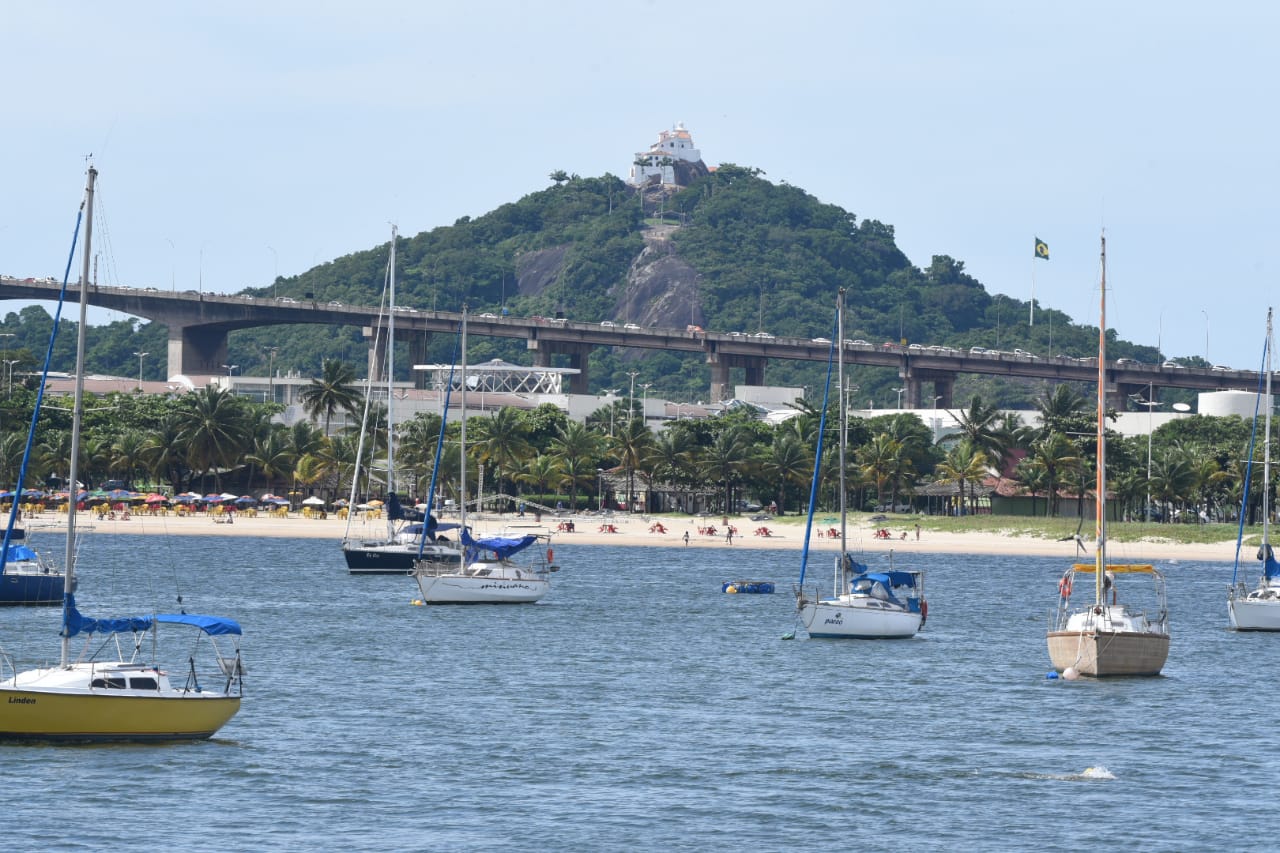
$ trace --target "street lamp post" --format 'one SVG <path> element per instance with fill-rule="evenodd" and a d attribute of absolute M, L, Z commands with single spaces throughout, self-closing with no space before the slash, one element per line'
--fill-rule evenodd
<path fill-rule="evenodd" d="M 604 494 L 602 485 L 603 471 L 602 467 L 597 469 L 598 481 L 598 511 L 603 512 L 603 500 Z"/>
<path fill-rule="evenodd" d="M 7 379 L 7 397 L 11 399 L 12 391 L 12 383 L 13 367 L 18 361 L 18 359 L 5 359 L 4 363 L 6 367 Z"/>
<path fill-rule="evenodd" d="M 138 382 L 138 390 L 141 391 L 141 387 L 143 380 L 143 359 L 150 353 L 142 351 L 136 351 L 132 354 L 137 357 L 139 361 Z"/>
<path fill-rule="evenodd" d="M 640 415 L 643 423 L 647 416 L 647 392 L 652 387 L 652 383 L 642 383 L 642 406 Z"/>
<path fill-rule="evenodd" d="M 1155 407 L 1163 404 L 1149 398 L 1154 397 L 1153 388 L 1153 382 L 1149 382 L 1148 399 L 1144 399 L 1139 395 L 1131 395 L 1131 399 L 1137 404 L 1145 406 L 1148 412 L 1148 444 L 1146 506 L 1144 514 L 1147 522 L 1151 523 L 1151 489 L 1152 467 L 1152 445 L 1153 423 L 1152 412 Z"/>
<path fill-rule="evenodd" d="M 220 365 L 227 370 L 228 380 L 227 386 L 229 390 L 231 386 L 232 373 L 236 369 L 238 369 L 239 365 L 233 364 L 224 364 Z"/>
<path fill-rule="evenodd" d="M 901 387 L 903 388 L 894 389 L 898 396 L 897 399 L 897 406 L 898 410 L 902 410 L 902 394 L 908 389 L 905 387 Z"/>
<path fill-rule="evenodd" d="M 269 394 L 270 402 L 275 403 L 274 386 L 274 359 L 278 351 L 278 347 L 273 346 L 266 348 L 269 356 L 269 367 L 268 371 L 269 389 Z"/>
<path fill-rule="evenodd" d="M 634 397 L 635 381 L 639 371 L 630 371 L 626 374 L 630 377 L 630 386 L 628 412 L 629 419 L 634 419 L 635 415 L 634 410 Z"/>

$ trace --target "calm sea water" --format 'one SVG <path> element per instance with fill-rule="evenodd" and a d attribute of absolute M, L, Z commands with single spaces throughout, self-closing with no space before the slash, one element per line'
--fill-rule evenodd
<path fill-rule="evenodd" d="M 103 616 L 171 606 L 177 587 L 191 610 L 234 615 L 246 628 L 247 698 L 239 715 L 211 742 L 159 746 L 0 746 L 0 766 L 10 794 L 0 849 L 91 850 L 142 843 L 151 848 L 413 850 L 656 850 L 660 849 L 1071 850 L 1100 845 L 1147 850 L 1247 849 L 1275 842 L 1249 815 L 1265 802 L 1280 765 L 1269 723 L 1276 703 L 1280 636 L 1229 633 L 1224 599 L 1230 564 L 1167 564 L 1175 640 L 1163 678 L 1119 681 L 1050 681 L 1043 631 L 1065 560 L 950 556 L 928 557 L 929 623 L 916 640 L 892 642 L 781 640 L 793 628 L 790 589 L 799 556 L 780 551 L 586 547 L 555 543 L 563 569 L 543 604 L 508 608 L 413 608 L 416 586 L 406 577 L 349 577 L 336 543 L 271 539 L 117 537 L 87 540 L 79 599 L 83 611 Z M 10 654 L 55 654 L 56 611 L 0 611 L 0 639 Z M 743 576 L 778 581 L 775 595 L 723 595 L 721 582 Z M 1115 779 L 1084 779 L 1081 771 L 1101 765 Z"/>

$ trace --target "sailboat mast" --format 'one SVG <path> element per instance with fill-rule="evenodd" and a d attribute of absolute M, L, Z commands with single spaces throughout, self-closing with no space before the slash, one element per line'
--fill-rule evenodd
<path fill-rule="evenodd" d="M 1101 239 L 1101 272 L 1098 363 L 1096 433 L 1097 455 L 1096 478 L 1096 516 L 1095 529 L 1096 535 L 1095 558 L 1095 604 L 1102 604 L 1104 575 L 1106 568 L 1106 543 L 1107 539 L 1106 518 L 1106 450 L 1104 424 L 1106 393 L 1106 289 L 1106 254 L 1104 233 Z"/>
<path fill-rule="evenodd" d="M 467 401 L 467 306 L 465 301 L 462 307 L 460 382 L 460 485 L 459 489 L 460 509 L 460 519 L 459 540 L 466 532 L 466 474 L 467 470 L 466 453 Z M 467 549 L 464 545 L 460 550 L 460 563 L 465 572 Z"/>
<path fill-rule="evenodd" d="M 387 404 L 387 488 L 388 495 L 394 490 L 394 421 L 393 414 L 394 392 L 394 366 L 395 354 L 394 345 L 396 262 L 397 228 L 392 224 L 392 230 L 389 265 L 389 298 L 388 335 L 386 352 Z"/>
<path fill-rule="evenodd" d="M 1263 527 L 1262 538 L 1264 570 L 1264 577 L 1267 570 L 1269 539 L 1269 495 L 1271 479 L 1270 473 L 1271 461 L 1271 422 L 1273 405 L 1272 396 L 1272 358 L 1273 336 L 1272 311 L 1269 307 L 1267 318 L 1267 332 L 1265 370 L 1265 403 L 1266 407 L 1264 441 L 1264 458 L 1262 500 L 1262 521 Z"/>
<path fill-rule="evenodd" d="M 82 272 L 80 284 L 79 324 L 77 332 L 76 368 L 69 467 L 68 510 L 64 571 L 64 598 L 74 592 L 75 544 L 75 526 L 78 501 L 78 460 L 80 445 L 84 387 L 84 355 L 86 348 L 87 308 L 87 294 L 92 256 L 92 235 L 94 204 L 94 195 L 97 171 L 90 165 L 84 202 L 86 209 Z M 70 639 L 64 630 L 61 645 L 61 666 L 66 667 L 69 661 Z"/>
<path fill-rule="evenodd" d="M 845 385 L 843 371 L 843 318 L 846 289 L 842 288 L 838 290 L 837 313 L 837 379 L 839 416 L 837 421 L 839 430 L 839 498 L 841 533 L 840 548 L 840 563 L 841 587 L 847 559 L 846 454 L 847 450 L 846 423 L 847 418 Z M 846 591 L 842 589 L 836 592 Z"/>

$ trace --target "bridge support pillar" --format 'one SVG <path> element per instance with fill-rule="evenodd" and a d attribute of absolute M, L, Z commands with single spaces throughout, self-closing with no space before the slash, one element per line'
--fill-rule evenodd
<path fill-rule="evenodd" d="M 899 374 L 904 381 L 906 390 L 905 399 L 905 409 L 922 409 L 945 408 L 954 405 L 953 399 L 956 374 L 948 371 L 913 369 L 909 367 Z M 925 385 L 932 383 L 932 394 L 926 396 Z"/>
<path fill-rule="evenodd" d="M 764 385 L 767 359 L 763 357 L 709 352 L 706 359 L 711 368 L 710 401 L 719 402 L 729 399 L 732 395 L 730 370 L 734 368 L 742 368 L 744 372 L 744 385 Z"/>
<path fill-rule="evenodd" d="M 167 367 L 169 376 L 181 375 L 217 375 L 221 373 L 227 358 L 227 331 L 206 326 L 185 326 L 170 324 L 168 328 Z"/>
<path fill-rule="evenodd" d="M 568 355 L 569 367 L 580 372 L 569 376 L 568 394 L 589 394 L 589 356 L 594 347 L 590 344 L 569 342 L 556 342 L 541 340 L 531 336 L 527 341 L 527 349 L 533 353 L 534 367 L 552 367 L 554 355 Z"/>
<path fill-rule="evenodd" d="M 370 342 L 367 358 L 367 375 L 371 384 L 385 382 L 386 352 L 387 337 L 385 328 L 380 326 L 367 326 L 362 329 L 364 338 Z"/>

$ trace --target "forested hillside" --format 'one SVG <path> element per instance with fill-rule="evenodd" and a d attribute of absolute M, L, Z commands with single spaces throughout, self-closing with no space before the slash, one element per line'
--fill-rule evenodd
<path fill-rule="evenodd" d="M 917 267 L 895 246 L 893 227 L 819 201 L 798 187 L 769 182 L 758 170 L 728 164 L 677 192 L 652 187 L 642 195 L 613 175 L 591 178 L 552 173 L 552 186 L 478 217 L 399 240 L 397 302 L 423 309 L 457 310 L 465 300 L 475 312 L 507 310 L 518 316 L 563 314 L 573 320 L 682 328 L 692 322 L 714 331 L 768 331 L 778 336 L 830 337 L 836 289 L 849 289 L 846 338 L 1026 350 L 1040 354 L 1090 355 L 1096 347 L 1096 330 L 1077 326 L 1066 316 L 1041 304 L 1034 328 L 1027 325 L 1028 306 L 1019 300 L 991 295 L 951 256 L 934 256 L 926 267 Z M 365 347 L 358 328 L 297 326 L 245 331 L 232 334 L 229 358 L 245 373 L 266 373 L 266 347 L 277 347 L 276 369 L 314 376 L 325 358 L 342 358 L 363 371 Z M 245 292 L 369 305 L 379 303 L 386 275 L 387 243 Z M 701 359 L 644 351 L 599 351 L 593 356 L 592 377 L 596 388 L 625 387 L 629 370 L 640 371 L 638 381 L 654 383 L 650 394 L 681 400 L 705 399 L 710 376 Z M 90 370 L 136 376 L 138 352 L 153 353 L 142 365 L 146 378 L 164 378 L 165 329 L 143 322 L 123 321 L 90 330 Z M 5 316 L 8 349 L 25 362 L 42 351 L 51 319 L 42 308 Z M 977 391 L 1005 406 L 1027 406 L 1042 388 L 973 378 L 959 383 L 957 397 Z M 766 373 L 769 384 L 818 387 L 822 371 L 814 366 L 774 361 Z M 858 370 L 856 380 L 866 398 L 890 406 L 897 380 L 891 371 Z M 470 358 L 528 358 L 519 342 L 474 338 Z M 1116 341 L 1109 354 L 1149 362 L 1162 358 L 1154 349 Z M 447 360 L 451 344 L 436 340 L 430 357 Z M 58 368 L 69 369 L 68 348 L 61 349 Z"/>

